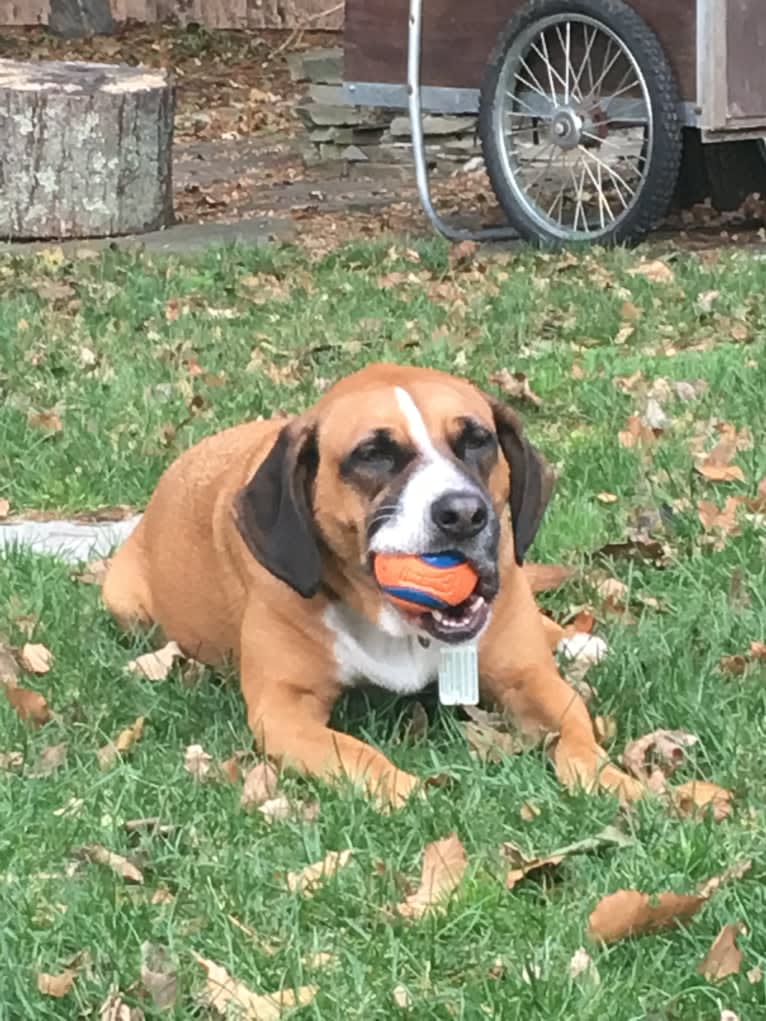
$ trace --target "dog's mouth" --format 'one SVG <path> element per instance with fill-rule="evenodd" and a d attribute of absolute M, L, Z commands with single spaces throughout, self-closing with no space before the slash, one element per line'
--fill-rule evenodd
<path fill-rule="evenodd" d="M 472 640 L 480 633 L 486 624 L 489 616 L 490 603 L 476 590 L 466 599 L 455 606 L 424 611 L 413 615 L 418 627 L 433 639 L 450 644 L 455 644 Z"/>

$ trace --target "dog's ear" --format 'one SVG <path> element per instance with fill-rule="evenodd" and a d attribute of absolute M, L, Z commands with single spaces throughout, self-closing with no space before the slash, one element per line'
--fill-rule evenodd
<path fill-rule="evenodd" d="M 310 491 L 318 463 L 318 450 L 315 429 L 297 423 L 284 426 L 271 450 L 250 481 L 237 495 L 235 507 L 235 520 L 241 536 L 258 561 L 273 574 L 307 599 L 317 593 L 320 584 L 321 568 L 319 547 L 315 533 Z"/>
<path fill-rule="evenodd" d="M 516 562 L 521 563 L 539 528 L 543 515 L 551 497 L 555 481 L 554 471 L 538 450 L 524 438 L 521 422 L 513 411 L 501 402 L 489 397 L 499 443 L 510 468 L 511 485 L 510 494 L 510 504 Z"/>

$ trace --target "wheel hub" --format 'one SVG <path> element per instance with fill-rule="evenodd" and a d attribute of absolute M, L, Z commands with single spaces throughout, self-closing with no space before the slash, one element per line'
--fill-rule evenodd
<path fill-rule="evenodd" d="M 563 149 L 574 149 L 582 142 L 583 120 L 577 112 L 569 106 L 556 108 L 550 123 L 550 139 L 552 143 Z"/>

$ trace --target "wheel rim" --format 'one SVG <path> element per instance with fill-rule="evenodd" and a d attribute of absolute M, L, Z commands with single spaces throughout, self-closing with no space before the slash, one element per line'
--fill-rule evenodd
<path fill-rule="evenodd" d="M 633 55 L 623 41 L 603 23 L 584 15 L 555 15 L 538 21 L 516 36 L 507 53 L 498 84 L 494 109 L 494 136 L 506 179 L 519 206 L 540 233 L 571 241 L 596 239 L 613 231 L 628 216 L 644 188 L 655 141 L 652 108 L 646 79 Z"/>

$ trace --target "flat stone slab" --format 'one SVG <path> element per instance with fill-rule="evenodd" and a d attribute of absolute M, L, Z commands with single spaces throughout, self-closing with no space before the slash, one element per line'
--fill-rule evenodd
<path fill-rule="evenodd" d="M 43 521 L 11 521 L 0 523 L 0 556 L 12 549 L 21 547 L 34 553 L 51 555 L 69 563 L 77 563 L 110 555 L 116 547 L 123 543 L 139 522 L 141 514 L 121 521 L 85 522 L 61 520 Z"/>

